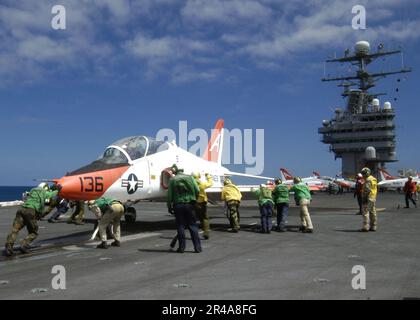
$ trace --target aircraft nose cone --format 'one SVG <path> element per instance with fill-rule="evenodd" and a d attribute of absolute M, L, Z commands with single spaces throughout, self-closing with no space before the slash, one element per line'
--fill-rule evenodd
<path fill-rule="evenodd" d="M 91 200 L 89 196 L 81 190 L 81 186 L 79 178 L 76 176 L 72 176 L 68 177 L 65 177 L 61 178 L 58 182 L 62 187 L 60 194 L 61 197 L 70 200 Z"/>

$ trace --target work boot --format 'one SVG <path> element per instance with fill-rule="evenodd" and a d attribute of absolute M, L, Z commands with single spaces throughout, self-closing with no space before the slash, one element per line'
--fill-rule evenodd
<path fill-rule="evenodd" d="M 178 248 L 177 251 L 177 253 L 184 253 L 184 249 L 180 248 Z"/>
<path fill-rule="evenodd" d="M 100 244 L 95 248 L 102 249 L 108 249 L 109 247 L 109 246 L 106 241 L 102 241 L 101 244 Z"/>
<path fill-rule="evenodd" d="M 9 257 L 13 256 L 13 245 L 9 244 L 6 244 L 5 247 L 5 254 L 8 258 Z"/>
<path fill-rule="evenodd" d="M 54 219 L 50 218 L 49 220 L 48 218 L 48 223 L 55 223 L 56 221 Z"/>
<path fill-rule="evenodd" d="M 193 251 L 196 253 L 201 253 L 202 251 L 202 249 L 200 248 L 198 248 Z"/>
<path fill-rule="evenodd" d="M 71 219 L 68 219 L 66 223 L 68 224 L 72 224 L 75 223 L 75 220 L 74 220 L 70 218 Z"/>
<path fill-rule="evenodd" d="M 306 233 L 313 233 L 313 229 L 306 228 L 301 232 Z"/>
<path fill-rule="evenodd" d="M 112 245 L 110 246 L 118 247 L 122 246 L 121 245 L 120 241 L 116 240 L 110 244 Z"/>
<path fill-rule="evenodd" d="M 85 223 L 81 220 L 77 220 L 73 223 L 76 225 L 84 225 Z"/>
<path fill-rule="evenodd" d="M 21 245 L 19 250 L 20 250 L 22 254 L 27 254 L 31 251 L 29 251 L 29 246 L 27 245 Z"/>
<path fill-rule="evenodd" d="M 370 230 L 363 228 L 358 231 L 362 232 L 367 232 Z"/>
<path fill-rule="evenodd" d="M 374 232 L 376 232 L 376 227 L 371 227 L 369 230 L 369 231 Z"/>
<path fill-rule="evenodd" d="M 301 226 L 301 228 L 300 226 L 298 230 L 301 232 L 302 232 L 307 228 L 303 226 Z"/>
<path fill-rule="evenodd" d="M 202 237 L 206 240 L 209 240 L 209 235 L 205 235 Z"/>

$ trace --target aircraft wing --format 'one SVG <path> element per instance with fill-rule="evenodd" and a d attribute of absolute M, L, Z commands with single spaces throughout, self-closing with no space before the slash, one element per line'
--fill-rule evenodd
<path fill-rule="evenodd" d="M 226 175 L 227 176 L 235 176 L 251 178 L 267 180 L 274 180 L 274 178 L 270 177 L 259 176 L 253 175 L 242 173 L 233 172 L 229 171 Z"/>
<path fill-rule="evenodd" d="M 242 200 L 253 200 L 257 201 L 257 198 L 252 189 L 257 189 L 261 186 L 257 185 L 237 185 L 237 186 L 240 191 L 242 195 Z M 221 202 L 221 192 L 223 188 L 224 187 L 212 187 L 205 190 L 211 202 Z"/>

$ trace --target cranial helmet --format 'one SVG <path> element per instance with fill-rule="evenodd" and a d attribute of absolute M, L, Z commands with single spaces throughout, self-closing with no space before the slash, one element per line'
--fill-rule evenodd
<path fill-rule="evenodd" d="M 39 188 L 41 188 L 48 191 L 49 189 L 49 185 L 45 182 L 43 182 L 39 184 L 38 187 Z"/>
<path fill-rule="evenodd" d="M 371 170 L 368 168 L 366 167 L 362 169 L 361 172 L 363 176 L 370 176 L 371 174 Z"/>

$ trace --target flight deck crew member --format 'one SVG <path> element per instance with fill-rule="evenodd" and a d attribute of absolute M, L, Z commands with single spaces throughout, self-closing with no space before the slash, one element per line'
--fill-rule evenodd
<path fill-rule="evenodd" d="M 229 216 L 230 227 L 229 231 L 238 232 L 240 228 L 239 221 L 239 210 L 240 202 L 242 198 L 242 195 L 239 189 L 232 182 L 228 177 L 224 181 L 224 186 L 221 193 L 221 200 L 225 201 L 227 205 Z"/>
<path fill-rule="evenodd" d="M 199 239 L 198 228 L 194 211 L 196 202 L 199 195 L 200 190 L 196 181 L 192 176 L 186 175 L 175 165 L 172 166 L 172 171 L 175 175 L 169 181 L 167 197 L 167 202 L 168 212 L 175 215 L 179 247 L 177 250 L 178 253 L 183 253 L 186 247 L 185 228 L 189 229 L 195 252 L 198 253 L 202 251 L 200 237 Z"/>
<path fill-rule="evenodd" d="M 61 186 L 55 186 L 56 190 L 50 190 L 48 184 L 42 183 L 37 187 L 32 189 L 27 196 L 26 200 L 16 214 L 11 232 L 8 236 L 5 246 L 6 256 L 13 256 L 13 246 L 20 230 L 26 226 L 28 233 L 27 237 L 21 241 L 20 251 L 23 253 L 28 253 L 30 244 L 38 237 L 38 225 L 37 220 L 40 220 L 43 214 L 45 205 L 49 203 L 53 197 L 57 196 Z"/>
<path fill-rule="evenodd" d="M 72 208 L 74 208 L 74 210 L 71 216 L 66 223 L 71 224 L 73 223 L 77 225 L 82 225 L 84 224 L 83 219 L 84 221 L 85 209 L 85 201 L 81 200 L 77 201 L 71 201 L 70 206 Z"/>
<path fill-rule="evenodd" d="M 363 211 L 362 194 L 364 179 L 363 181 L 363 177 L 361 173 L 358 173 L 356 180 L 354 196 L 355 198 L 356 196 L 359 208 L 359 212 L 356 214 L 361 215 L 363 214 Z"/>
<path fill-rule="evenodd" d="M 409 202 L 410 200 L 417 209 L 417 204 L 414 198 L 415 192 L 416 194 L 417 188 L 416 184 L 413 180 L 413 178 L 414 177 L 410 176 L 404 186 L 403 190 L 405 194 L 405 200 L 406 204 L 405 208 L 409 208 Z"/>
<path fill-rule="evenodd" d="M 277 211 L 277 231 L 282 232 L 287 231 L 286 228 L 288 216 L 289 202 L 289 188 L 283 184 L 281 179 L 276 179 L 275 184 L 276 186 L 272 193 L 273 198 Z"/>
<path fill-rule="evenodd" d="M 420 200 L 419 199 L 420 191 L 420 183 L 418 182 L 416 182 L 416 201 Z"/>
<path fill-rule="evenodd" d="M 362 232 L 375 231 L 377 230 L 377 219 L 376 208 L 377 186 L 377 179 L 372 176 L 370 168 L 363 168 L 361 172 L 363 176 L 364 180 L 362 191 L 363 213 L 363 226 L 361 230 Z"/>
<path fill-rule="evenodd" d="M 290 192 L 294 192 L 294 196 L 296 204 L 300 206 L 300 217 L 302 225 L 300 229 L 303 233 L 313 233 L 313 226 L 308 208 L 311 201 L 310 191 L 307 185 L 302 181 L 300 177 L 294 177 L 293 182 L 294 180 L 294 185 L 291 187 Z"/>
<path fill-rule="evenodd" d="M 209 188 L 213 185 L 213 180 L 211 175 L 206 173 L 205 175 L 206 179 L 206 183 L 200 180 L 201 174 L 198 172 L 193 175 L 198 185 L 199 189 L 199 193 L 198 198 L 196 204 L 196 213 L 200 221 L 201 227 L 203 231 L 203 236 L 205 240 L 209 239 L 210 226 L 209 219 L 207 211 L 207 204 L 208 198 L 205 190 Z"/>
<path fill-rule="evenodd" d="M 274 203 L 272 199 L 272 192 L 265 184 L 261 184 L 259 189 L 256 189 L 254 192 L 258 198 L 258 202 L 260 210 L 261 220 L 261 233 L 271 233 L 272 226 L 272 222 L 273 208 Z"/>
<path fill-rule="evenodd" d="M 68 211 L 69 207 L 69 203 L 67 200 L 62 198 L 58 196 L 56 196 L 53 201 L 53 203 L 49 205 L 49 210 L 43 214 L 46 215 L 50 212 L 55 208 L 56 210 L 48 220 L 49 223 L 54 223 L 58 222 L 60 215 L 64 214 Z"/>
<path fill-rule="evenodd" d="M 99 233 L 101 242 L 96 248 L 102 249 L 106 249 L 109 247 L 107 243 L 107 227 L 112 224 L 113 228 L 113 232 L 114 242 L 111 243 L 111 246 L 120 247 L 121 236 L 121 232 L 120 221 L 124 213 L 124 207 L 121 202 L 105 197 L 103 197 L 96 200 L 92 200 L 88 202 L 89 209 L 94 213 L 99 220 Z"/>

